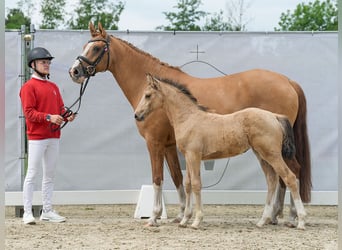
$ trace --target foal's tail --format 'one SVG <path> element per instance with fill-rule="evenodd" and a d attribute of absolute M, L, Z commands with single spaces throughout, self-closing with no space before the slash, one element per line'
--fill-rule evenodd
<path fill-rule="evenodd" d="M 292 159 L 295 157 L 296 149 L 295 144 L 294 133 L 291 124 L 287 118 L 283 116 L 277 116 L 277 118 L 282 127 L 283 131 L 283 136 L 282 151 L 282 155 L 284 159 Z"/>

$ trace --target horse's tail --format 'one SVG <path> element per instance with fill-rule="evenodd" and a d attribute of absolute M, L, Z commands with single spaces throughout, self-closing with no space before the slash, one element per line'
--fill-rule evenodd
<path fill-rule="evenodd" d="M 296 150 L 296 158 L 300 166 L 300 172 L 299 176 L 300 186 L 300 194 L 302 201 L 306 203 L 310 202 L 311 198 L 311 190 L 312 186 L 311 177 L 311 171 L 310 148 L 307 127 L 307 107 L 305 95 L 301 87 L 295 82 L 290 80 L 291 84 L 297 93 L 299 105 L 298 112 L 293 128 L 295 138 Z"/>
<path fill-rule="evenodd" d="M 286 159 L 292 159 L 294 158 L 296 153 L 296 149 L 294 135 L 293 129 L 290 122 L 287 117 L 283 116 L 277 116 L 277 118 L 282 127 L 283 131 L 282 153 L 283 158 Z"/>

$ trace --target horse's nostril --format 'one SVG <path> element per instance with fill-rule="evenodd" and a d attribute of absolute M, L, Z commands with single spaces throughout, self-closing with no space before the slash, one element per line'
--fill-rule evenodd
<path fill-rule="evenodd" d="M 79 74 L 79 71 L 76 69 L 73 70 L 73 75 L 76 76 L 80 75 Z"/>
<path fill-rule="evenodd" d="M 139 116 L 136 114 L 135 113 L 134 117 L 137 121 L 141 121 L 144 120 L 144 116 Z"/>

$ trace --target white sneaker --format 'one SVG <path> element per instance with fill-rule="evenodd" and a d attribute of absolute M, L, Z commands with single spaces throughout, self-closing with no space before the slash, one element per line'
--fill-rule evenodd
<path fill-rule="evenodd" d="M 32 225 L 36 224 L 35 219 L 32 214 L 33 213 L 25 213 L 23 214 L 23 218 L 22 220 L 24 224 L 27 224 Z"/>
<path fill-rule="evenodd" d="M 40 217 L 40 220 L 46 221 L 59 223 L 60 222 L 65 222 L 66 220 L 66 218 L 62 216 L 59 215 L 56 211 L 52 210 L 48 211 L 50 212 L 46 212 L 42 211 L 42 213 Z"/>

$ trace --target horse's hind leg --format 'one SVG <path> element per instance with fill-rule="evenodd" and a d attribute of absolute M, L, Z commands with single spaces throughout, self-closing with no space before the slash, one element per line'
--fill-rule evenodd
<path fill-rule="evenodd" d="M 290 189 L 294 204 L 295 208 L 297 212 L 298 222 L 297 228 L 300 229 L 305 229 L 305 221 L 306 213 L 299 192 L 299 188 L 295 174 L 288 168 L 282 157 L 277 158 L 279 159 L 274 159 L 274 161 L 269 163 L 273 166 L 274 169 L 282 179 L 288 188 Z"/>
<path fill-rule="evenodd" d="M 165 157 L 169 168 L 172 179 L 176 187 L 179 199 L 180 205 L 180 209 L 179 213 L 173 222 L 179 223 L 184 216 L 185 202 L 185 193 L 183 183 L 183 176 L 181 170 L 176 147 L 177 146 L 174 145 L 166 147 Z"/>
<path fill-rule="evenodd" d="M 278 217 L 282 218 L 283 216 L 284 201 L 286 192 L 286 186 L 284 182 L 283 182 L 280 177 L 277 189 L 277 193 L 272 216 L 272 224 L 278 224 Z M 300 170 L 300 166 L 295 157 L 291 159 L 284 159 L 287 165 L 291 171 L 295 174 L 297 178 L 299 178 Z M 293 199 L 291 194 L 290 196 L 290 202 L 291 200 L 290 207 L 289 222 L 288 226 L 290 227 L 294 227 L 294 223 L 297 216 L 297 213 L 294 204 Z"/>
<path fill-rule="evenodd" d="M 274 206 L 275 196 L 278 180 L 278 176 L 273 169 L 267 162 L 260 158 L 258 154 L 256 153 L 266 178 L 268 189 L 268 190 L 265 207 L 261 218 L 258 222 L 256 226 L 261 227 L 270 221 L 271 221 L 272 214 Z"/>
<path fill-rule="evenodd" d="M 281 179 L 280 179 L 277 185 L 275 200 L 273 207 L 271 223 L 274 225 L 277 225 L 278 223 L 278 218 L 282 218 L 283 216 L 284 201 L 286 192 L 286 186 L 282 181 Z"/>
<path fill-rule="evenodd" d="M 297 212 L 296 209 L 295 204 L 291 193 L 290 198 L 290 209 L 288 222 L 285 224 L 289 227 L 295 227 L 296 225 Z M 291 159 L 284 159 L 287 165 L 294 174 L 296 175 L 297 179 L 297 185 L 300 189 L 299 177 L 300 171 L 300 166 L 295 157 Z"/>

